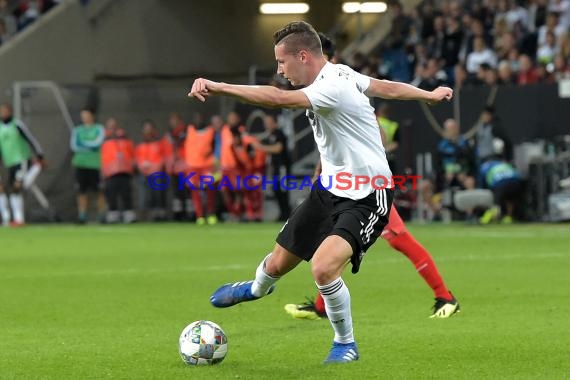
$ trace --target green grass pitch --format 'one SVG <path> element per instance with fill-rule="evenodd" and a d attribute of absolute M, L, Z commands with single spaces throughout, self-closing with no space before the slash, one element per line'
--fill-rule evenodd
<path fill-rule="evenodd" d="M 279 283 L 275 293 L 266 298 L 227 309 L 216 309 L 209 305 L 209 295 L 222 283 L 251 279 L 259 260 L 271 249 L 279 224 L 199 226 L 167 224 L 122 226 L 31 226 L 16 230 L 0 228 L 0 379 L 392 379 L 458 378 L 475 379 L 569 379 L 570 373 L 570 225 L 535 225 L 480 227 L 457 225 L 410 226 L 411 231 L 431 251 L 448 284 L 461 302 L 462 313 L 448 320 L 429 320 L 432 294 L 404 256 L 390 249 L 386 243 L 379 240 L 366 256 L 359 275 L 344 274 L 352 295 L 354 326 L 362 360 L 348 365 L 322 366 L 333 336 L 328 321 L 301 321 L 290 318 L 283 310 L 284 303 L 298 302 L 315 293 L 308 265 L 302 264 Z M 229 338 L 229 352 L 224 362 L 214 367 L 187 367 L 178 356 L 177 344 L 180 331 L 189 323 L 202 318 L 221 324 Z"/>

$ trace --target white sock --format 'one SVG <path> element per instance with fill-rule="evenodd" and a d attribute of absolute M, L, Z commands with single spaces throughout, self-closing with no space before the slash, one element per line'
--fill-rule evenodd
<path fill-rule="evenodd" d="M 6 195 L 7 194 L 1 193 L 0 196 L 0 212 L 3 224 L 6 225 L 10 222 L 10 210 L 8 206 L 8 199 Z"/>
<path fill-rule="evenodd" d="M 121 217 L 120 211 L 108 211 L 106 214 L 106 215 L 105 219 L 107 223 L 117 223 L 120 221 L 120 217 Z"/>
<path fill-rule="evenodd" d="M 123 223 L 128 223 L 126 224 L 132 223 L 136 221 L 136 214 L 134 210 L 125 210 L 123 214 Z"/>
<path fill-rule="evenodd" d="M 10 202 L 12 210 L 13 216 L 14 221 L 18 223 L 24 223 L 24 207 L 22 194 L 18 193 L 13 193 L 15 194 L 10 194 Z"/>
<path fill-rule="evenodd" d="M 350 343 L 354 342 L 350 302 L 350 294 L 348 289 L 341 278 L 339 278 L 330 283 L 331 284 L 321 286 L 317 284 L 319 290 L 324 299 L 327 315 L 335 332 L 334 341 L 340 343 Z"/>
<path fill-rule="evenodd" d="M 262 261 L 258 267 L 256 271 L 255 279 L 252 285 L 252 294 L 257 297 L 261 297 L 266 295 L 269 289 L 273 284 L 279 280 L 279 277 L 273 277 L 264 272 L 266 260 L 270 257 L 271 253 L 269 253 Z"/>

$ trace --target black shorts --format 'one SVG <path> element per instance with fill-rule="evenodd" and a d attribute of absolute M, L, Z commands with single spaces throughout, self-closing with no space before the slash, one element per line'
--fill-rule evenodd
<path fill-rule="evenodd" d="M 16 182 L 22 182 L 26 174 L 30 168 L 31 166 L 31 161 L 27 160 L 8 168 L 9 174 L 9 184 L 11 188 L 15 183 Z"/>
<path fill-rule="evenodd" d="M 102 189 L 101 185 L 100 176 L 100 171 L 97 169 L 80 168 L 76 168 L 76 186 L 79 193 L 83 194 L 90 190 L 94 191 L 98 191 Z"/>
<path fill-rule="evenodd" d="M 328 191 L 314 185 L 309 197 L 295 209 L 279 233 L 276 240 L 278 244 L 297 256 L 309 262 L 319 246 L 328 236 L 337 235 L 348 241 L 354 251 L 351 258 L 352 268 L 352 273 L 357 273 L 364 254 L 367 250 L 376 240 L 385 226 L 387 225 L 393 198 L 393 191 L 389 189 L 375 190 L 365 198 L 356 200 L 337 196 Z"/>
<path fill-rule="evenodd" d="M 507 180 L 500 183 L 493 189 L 494 199 L 496 204 L 503 206 L 506 201 L 516 202 L 520 200 L 523 192 L 523 185 L 521 181 L 517 180 Z"/>

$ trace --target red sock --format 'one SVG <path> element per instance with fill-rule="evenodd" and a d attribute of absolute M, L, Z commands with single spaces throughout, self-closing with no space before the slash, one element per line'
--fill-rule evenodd
<path fill-rule="evenodd" d="M 429 253 L 410 233 L 406 231 L 395 236 L 387 240 L 392 247 L 405 255 L 414 265 L 418 273 L 422 276 L 425 281 L 433 290 L 436 298 L 442 298 L 450 300 L 453 298 L 449 291 L 446 287 L 442 278 L 432 258 Z"/>
<path fill-rule="evenodd" d="M 233 215 L 237 218 L 241 218 L 244 211 L 244 203 L 243 194 L 241 193 L 236 193 L 233 202 L 233 212 L 232 210 Z"/>
<path fill-rule="evenodd" d="M 263 216 L 263 194 L 261 189 L 258 189 L 254 191 L 255 197 L 255 205 L 254 209 L 255 213 L 255 218 L 259 219 L 261 220 Z"/>
<path fill-rule="evenodd" d="M 238 202 L 234 199 L 235 195 L 236 194 L 233 194 L 228 191 L 224 191 L 223 196 L 223 200 L 226 210 L 232 215 L 239 217 L 240 213 Z"/>
<path fill-rule="evenodd" d="M 320 314 L 326 314 L 326 312 L 324 300 L 320 292 L 317 292 L 317 295 L 315 299 L 315 310 Z"/>
<path fill-rule="evenodd" d="M 255 196 L 254 191 L 246 191 L 244 195 L 244 203 L 248 220 L 252 221 L 253 220 L 255 216 L 255 211 L 254 213 L 255 206 L 254 204 L 255 200 Z"/>
<path fill-rule="evenodd" d="M 203 211 L 202 201 L 200 191 L 198 190 L 192 190 L 191 193 L 192 201 L 194 205 L 196 216 L 198 218 L 200 218 L 204 216 Z"/>

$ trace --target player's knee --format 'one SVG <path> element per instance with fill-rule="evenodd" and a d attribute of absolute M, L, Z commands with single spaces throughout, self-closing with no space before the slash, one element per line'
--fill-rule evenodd
<path fill-rule="evenodd" d="M 319 285 L 326 285 L 330 283 L 340 276 L 332 269 L 330 265 L 317 261 L 312 263 L 311 271 L 315 282 Z"/>
<path fill-rule="evenodd" d="M 383 239 L 391 245 L 392 244 L 391 240 L 397 236 L 397 233 L 394 231 L 390 229 L 385 228 L 382 232 L 380 236 Z"/>
<path fill-rule="evenodd" d="M 396 238 L 405 234 L 409 231 L 404 227 L 394 229 L 386 228 L 384 229 L 381 235 L 381 238 L 388 242 L 391 245 L 393 245 L 394 241 L 397 240 Z"/>

